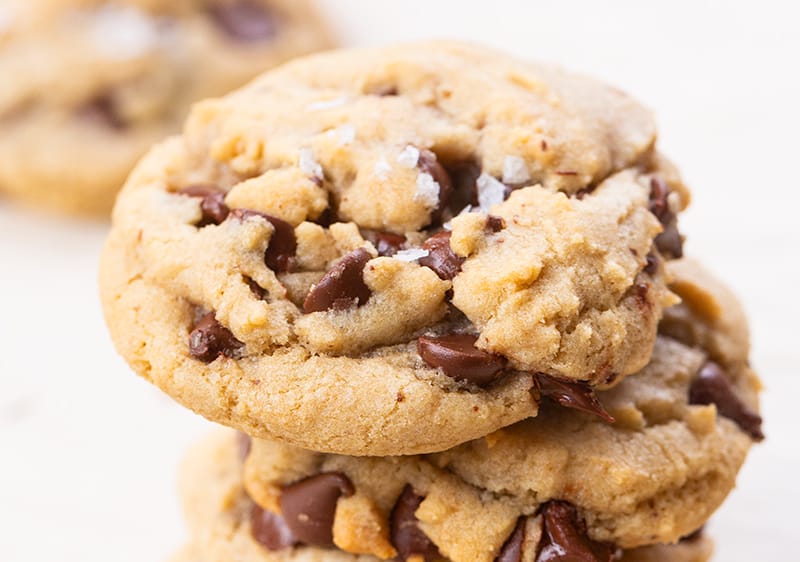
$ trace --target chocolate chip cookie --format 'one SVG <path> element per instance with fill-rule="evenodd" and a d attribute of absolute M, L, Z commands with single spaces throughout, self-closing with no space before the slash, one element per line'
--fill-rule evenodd
<path fill-rule="evenodd" d="M 712 542 L 701 530 L 672 545 L 661 544 L 622 550 L 586 537 L 585 524 L 575 510 L 567 503 L 548 503 L 536 516 L 519 519 L 508 526 L 508 536 L 499 548 L 493 542 L 470 544 L 453 555 L 460 556 L 474 549 L 476 558 L 452 558 L 437 550 L 423 530 L 437 526 L 421 522 L 421 518 L 453 518 L 451 511 L 431 513 L 426 502 L 404 488 L 397 506 L 392 511 L 393 524 L 383 541 L 390 545 L 379 555 L 348 552 L 332 544 L 303 545 L 298 543 L 293 531 L 281 522 L 281 518 L 257 506 L 243 488 L 240 444 L 232 433 L 218 435 L 193 450 L 185 461 L 181 483 L 184 510 L 189 521 L 192 543 L 174 562 L 292 562 L 377 562 L 396 553 L 396 560 L 403 561 L 493 560 L 505 562 L 561 560 L 547 555 L 559 552 L 572 555 L 574 560 L 638 562 L 704 562 L 710 559 L 713 548 Z M 365 517 L 352 521 L 362 543 L 375 539 L 384 531 L 374 525 L 374 512 L 366 511 L 360 491 L 348 496 L 341 491 L 339 482 L 333 482 L 333 495 L 315 495 L 307 506 L 313 517 L 321 499 L 336 508 L 334 523 L 344 516 Z M 454 531 L 467 540 L 482 529 L 471 518 L 451 521 Z M 487 493 L 472 501 L 490 508 L 499 502 Z M 497 525 L 484 530 L 496 535 Z M 350 550 L 359 550 L 355 544 L 350 544 Z M 340 538 L 334 530 L 334 540 Z"/>
<path fill-rule="evenodd" d="M 237 88 L 262 71 L 295 56 L 331 46 L 328 32 L 308 0 L 5 0 L 0 7 L 0 74 L 14 77 L 0 89 L 0 191 L 36 205 L 84 214 L 109 213 L 114 197 L 135 163 L 153 143 L 178 130 L 192 102 Z"/>
<path fill-rule="evenodd" d="M 663 309 L 678 300 L 666 285 L 665 264 L 683 253 L 676 218 L 690 198 L 673 167 L 654 150 L 656 131 L 650 113 L 616 89 L 550 67 L 522 62 L 480 47 L 437 42 L 378 49 L 333 52 L 290 63 L 226 98 L 197 104 L 182 135 L 157 146 L 137 167 L 119 198 L 102 260 L 101 285 L 106 318 L 118 349 L 136 371 L 197 412 L 259 438 L 277 439 L 312 450 L 353 455 L 395 455 L 441 451 L 535 415 L 542 395 L 610 419 L 595 402 L 594 389 L 612 387 L 648 363 Z"/>
<path fill-rule="evenodd" d="M 235 537 L 225 548 L 263 550 L 275 553 L 329 549 L 381 559 L 469 562 L 552 560 L 550 552 L 567 552 L 577 559 L 605 562 L 617 559 L 620 551 L 674 543 L 696 534 L 729 493 L 751 444 L 763 438 L 758 407 L 759 380 L 747 364 L 747 329 L 739 305 L 727 289 L 692 262 L 675 263 L 676 289 L 687 296 L 666 332 L 659 335 L 650 362 L 641 372 L 596 396 L 615 423 L 611 424 L 591 413 L 565 408 L 555 399 L 546 400 L 538 416 L 444 452 L 408 457 L 354 457 L 319 453 L 227 432 L 204 446 L 185 463 L 187 515 L 193 528 L 210 529 L 223 522 Z M 207 500 L 209 485 L 223 487 L 226 507 L 193 508 Z M 212 530 L 204 534 L 213 543 L 219 540 Z M 729 347 L 721 342 L 738 342 Z"/>

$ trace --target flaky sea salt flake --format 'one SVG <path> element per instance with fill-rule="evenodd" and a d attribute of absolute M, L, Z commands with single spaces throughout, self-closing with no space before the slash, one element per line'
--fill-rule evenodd
<path fill-rule="evenodd" d="M 440 186 L 439 185 L 430 174 L 422 173 L 418 176 L 416 185 L 417 189 L 414 199 L 422 202 L 431 208 L 435 208 L 439 203 Z"/>
<path fill-rule="evenodd" d="M 322 166 L 315 160 L 312 149 L 300 149 L 299 162 L 299 167 L 305 174 L 318 179 L 324 179 Z"/>
<path fill-rule="evenodd" d="M 521 157 L 515 156 L 506 156 L 504 160 L 503 171 L 503 183 L 511 185 L 522 185 L 530 181 L 531 177 L 525 161 Z"/>
<path fill-rule="evenodd" d="M 412 248 L 413 249 L 401 250 L 397 251 L 392 257 L 397 260 L 405 262 L 413 262 L 419 259 L 424 258 L 429 256 L 430 252 L 427 250 Z"/>
<path fill-rule="evenodd" d="M 374 172 L 376 176 L 379 180 L 384 181 L 388 180 L 390 174 L 392 170 L 392 167 L 386 159 L 385 157 L 380 157 L 378 161 L 375 164 L 374 168 Z"/>
<path fill-rule="evenodd" d="M 409 145 L 397 156 L 397 162 L 402 166 L 411 169 L 416 168 L 419 162 L 420 152 L 416 147 Z"/>
<path fill-rule="evenodd" d="M 478 197 L 478 201 L 481 211 L 488 213 L 492 206 L 502 203 L 505 198 L 505 194 L 506 186 L 491 175 L 484 173 L 479 176 L 477 181 Z"/>
<path fill-rule="evenodd" d="M 340 145 L 345 146 L 353 143 L 356 137 L 356 131 L 355 127 L 351 124 L 346 124 L 338 127 L 334 130 L 337 137 Z"/>

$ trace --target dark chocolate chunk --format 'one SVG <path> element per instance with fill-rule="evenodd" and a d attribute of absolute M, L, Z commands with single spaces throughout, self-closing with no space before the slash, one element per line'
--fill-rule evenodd
<path fill-rule="evenodd" d="M 394 255 L 399 251 L 405 248 L 406 240 L 405 236 L 391 233 L 364 229 L 361 233 L 364 238 L 372 243 L 376 247 L 379 256 L 386 256 L 390 257 Z"/>
<path fill-rule="evenodd" d="M 264 2 L 256 0 L 216 0 L 208 6 L 208 11 L 217 26 L 227 34 L 232 39 L 243 42 L 253 42 L 269 40 L 277 35 L 278 27 L 275 15 L 268 9 Z"/>
<path fill-rule="evenodd" d="M 762 418 L 742 402 L 736 394 L 730 380 L 719 364 L 709 361 L 702 367 L 690 386 L 689 397 L 690 404 L 708 405 L 714 403 L 717 407 L 719 414 L 732 420 L 745 432 L 749 434 L 754 440 L 759 441 L 765 439 L 761 428 Z"/>
<path fill-rule="evenodd" d="M 180 194 L 192 197 L 202 198 L 201 204 L 202 216 L 200 223 L 197 226 L 201 227 L 213 224 L 217 225 L 221 223 L 228 217 L 230 210 L 224 201 L 226 195 L 212 186 L 202 185 L 193 185 L 179 191 Z"/>
<path fill-rule="evenodd" d="M 577 511 L 573 505 L 562 501 L 552 501 L 543 505 L 540 510 L 542 517 L 542 535 L 536 560 L 538 562 L 611 562 L 614 558 L 616 549 L 609 545 L 591 540 L 587 535 L 585 523 L 579 519 Z"/>
<path fill-rule="evenodd" d="M 284 519 L 281 515 L 265 510 L 258 505 L 254 503 L 251 508 L 250 516 L 251 532 L 254 539 L 270 551 L 276 551 L 281 550 L 295 546 L 301 541 L 294 535 Z"/>
<path fill-rule="evenodd" d="M 495 562 L 522 562 L 523 546 L 525 535 L 525 530 L 527 519 L 526 517 L 520 517 L 512 533 L 503 545 L 499 554 L 495 559 Z"/>
<path fill-rule="evenodd" d="M 371 295 L 371 291 L 363 281 L 363 269 L 372 258 L 371 254 L 364 248 L 359 248 L 345 256 L 335 265 L 324 276 L 309 292 L 304 302 L 303 308 L 305 313 L 309 313 L 330 310 L 343 310 L 353 306 L 360 306 L 366 303 Z"/>
<path fill-rule="evenodd" d="M 418 167 L 421 172 L 431 175 L 439 186 L 439 199 L 438 204 L 431 214 L 431 224 L 437 224 L 441 221 L 442 215 L 448 204 L 453 190 L 450 176 L 446 169 L 439 163 L 435 154 L 428 150 L 422 149 L 419 156 Z"/>
<path fill-rule="evenodd" d="M 675 219 L 664 227 L 664 231 L 657 236 L 655 240 L 655 244 L 661 254 L 668 259 L 678 259 L 683 257 L 683 239 L 677 227 L 677 220 Z"/>
<path fill-rule="evenodd" d="M 481 174 L 481 169 L 478 163 L 473 160 L 461 162 L 448 166 L 448 172 L 451 178 L 453 189 L 448 206 L 452 213 L 456 214 L 469 205 L 478 206 L 478 194 L 477 181 Z"/>
<path fill-rule="evenodd" d="M 668 198 L 670 191 L 668 185 L 661 179 L 655 177 L 651 179 L 651 187 L 649 201 L 649 210 L 661 223 L 665 225 L 670 222 L 674 215 L 669 209 Z"/>
<path fill-rule="evenodd" d="M 417 345 L 418 353 L 425 363 L 434 368 L 441 368 L 446 375 L 461 381 L 466 381 L 479 386 L 485 386 L 497 379 L 505 366 L 506 360 L 502 357 L 488 353 L 474 346 L 478 336 L 462 334 L 440 336 L 423 336 L 418 339 Z"/>
<path fill-rule="evenodd" d="M 210 363 L 222 355 L 229 357 L 235 357 L 244 344 L 235 338 L 231 331 L 217 321 L 212 311 L 202 317 L 195 325 L 189 337 L 189 344 L 190 352 L 193 357 L 206 363 Z"/>
<path fill-rule="evenodd" d="M 279 273 L 291 271 L 294 267 L 297 247 L 297 242 L 292 225 L 282 219 L 263 213 L 251 210 L 241 209 L 231 210 L 231 216 L 239 220 L 244 221 L 252 217 L 260 217 L 271 223 L 274 229 L 265 256 L 265 263 L 272 270 Z"/>
<path fill-rule="evenodd" d="M 541 395 L 564 407 L 575 409 L 595 415 L 609 423 L 614 423 L 615 419 L 604 409 L 591 386 L 584 382 L 576 382 L 560 379 L 539 373 L 538 378 Z"/>
<path fill-rule="evenodd" d="M 653 253 L 649 253 L 646 257 L 646 264 L 642 271 L 652 276 L 657 272 L 658 268 L 659 261 L 657 256 Z"/>
<path fill-rule="evenodd" d="M 415 513 L 425 498 L 416 493 L 411 485 L 406 485 L 392 511 L 390 518 L 390 535 L 392 544 L 398 552 L 398 561 L 403 562 L 413 557 L 421 558 L 423 562 L 433 562 L 440 558 L 439 551 L 433 543 L 419 528 Z"/>
<path fill-rule="evenodd" d="M 506 224 L 505 220 L 501 217 L 496 216 L 492 215 L 488 215 L 486 224 L 488 229 L 493 232 L 496 233 L 506 228 Z"/>
<path fill-rule="evenodd" d="M 115 131 L 122 131 L 126 129 L 128 125 L 120 114 L 115 101 L 110 93 L 105 93 L 94 98 L 78 108 L 77 113 L 81 118 L 100 124 Z"/>
<path fill-rule="evenodd" d="M 442 231 L 434 235 L 424 242 L 421 249 L 429 251 L 429 255 L 419 259 L 419 264 L 431 268 L 442 280 L 452 280 L 461 270 L 464 259 L 456 255 L 452 250 L 450 246 L 450 241 L 451 233 L 447 231 Z"/>
<path fill-rule="evenodd" d="M 309 477 L 283 488 L 280 498 L 280 506 L 283 517 L 292 534 L 305 544 L 320 546 L 333 546 L 333 525 L 338 498 L 351 496 L 356 492 L 352 483 L 344 474 L 336 472 L 328 472 Z"/>

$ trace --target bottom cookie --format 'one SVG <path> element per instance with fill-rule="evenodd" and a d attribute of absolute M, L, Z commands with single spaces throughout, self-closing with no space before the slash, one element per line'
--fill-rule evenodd
<path fill-rule="evenodd" d="M 221 432 L 196 447 L 186 459 L 181 481 L 181 492 L 184 508 L 193 539 L 191 545 L 177 554 L 170 562 L 378 562 L 377 558 L 367 555 L 356 555 L 329 548 L 303 546 L 277 551 L 268 550 L 254 538 L 250 518 L 253 503 L 244 490 L 242 479 L 242 457 L 239 440 L 234 432 Z M 704 562 L 711 558 L 713 542 L 702 534 L 673 545 L 658 545 L 620 551 L 614 560 L 625 562 Z M 510 557 L 499 556 L 498 562 L 518 561 L 534 562 L 510 553 Z M 554 561 L 564 559 L 556 554 L 546 560 Z M 280 537 L 273 534 L 270 539 L 279 541 Z"/>

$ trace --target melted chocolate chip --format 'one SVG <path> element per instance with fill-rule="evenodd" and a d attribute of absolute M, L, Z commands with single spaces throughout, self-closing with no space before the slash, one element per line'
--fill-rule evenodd
<path fill-rule="evenodd" d="M 226 195 L 212 186 L 200 185 L 193 185 L 179 191 L 180 194 L 192 197 L 202 198 L 201 205 L 202 217 L 200 222 L 197 226 L 201 227 L 213 224 L 217 225 L 221 223 L 228 217 L 230 210 L 224 201 Z"/>
<path fill-rule="evenodd" d="M 584 522 L 579 519 L 576 508 L 567 502 L 557 501 L 552 501 L 543 505 L 540 511 L 543 520 L 542 529 L 542 535 L 536 560 L 538 562 L 612 562 L 616 550 L 609 545 L 591 540 L 587 534 Z"/>
<path fill-rule="evenodd" d="M 441 222 L 442 215 L 448 204 L 453 190 L 450 176 L 446 169 L 439 163 L 435 154 L 428 150 L 423 150 L 420 151 L 418 166 L 421 172 L 431 175 L 439 186 L 439 200 L 437 206 L 431 214 L 431 223 L 434 224 Z"/>
<path fill-rule="evenodd" d="M 301 541 L 306 544 L 320 546 L 333 546 L 333 524 L 338 498 L 351 496 L 356 492 L 352 483 L 343 473 L 329 472 L 309 477 L 288 486 L 282 490 L 280 501 L 281 512 L 288 528 Z"/>
<path fill-rule="evenodd" d="M 488 353 L 474 346 L 478 336 L 457 334 L 434 337 L 430 336 L 423 336 L 418 339 L 417 345 L 418 353 L 425 363 L 434 368 L 441 368 L 446 375 L 460 381 L 466 381 L 479 386 L 485 386 L 497 379 L 505 366 L 505 359 L 499 356 Z"/>
<path fill-rule="evenodd" d="M 242 209 L 231 210 L 231 216 L 243 222 L 252 217 L 260 217 L 271 223 L 274 229 L 265 254 L 265 264 L 272 270 L 278 272 L 288 272 L 294 268 L 297 243 L 293 226 L 279 218 L 260 212 Z"/>
<path fill-rule="evenodd" d="M 478 206 L 478 194 L 477 181 L 481 173 L 481 169 L 477 162 L 473 160 L 468 160 L 448 166 L 448 172 L 451 178 L 453 189 L 448 206 L 449 210 L 455 215 L 468 205 Z"/>
<path fill-rule="evenodd" d="M 425 562 L 432 562 L 439 559 L 440 555 L 437 548 L 432 542 L 419 528 L 415 513 L 424 499 L 414 491 L 411 485 L 406 485 L 392 511 L 390 518 L 390 535 L 392 544 L 398 552 L 398 560 L 405 561 L 413 557 L 421 558 Z"/>
<path fill-rule="evenodd" d="M 567 381 L 539 373 L 538 377 L 541 395 L 564 407 L 571 408 L 595 415 L 609 423 L 614 423 L 615 419 L 607 412 L 599 401 L 593 389 L 587 383 Z"/>
<path fill-rule="evenodd" d="M 496 233 L 506 228 L 506 224 L 505 220 L 501 217 L 496 216 L 492 215 L 488 215 L 486 224 L 488 229 L 493 232 Z"/>
<path fill-rule="evenodd" d="M 657 236 L 655 240 L 655 244 L 661 254 L 668 259 L 678 259 L 683 257 L 683 238 L 678 230 L 676 220 L 664 227 L 664 231 Z"/>
<path fill-rule="evenodd" d="M 119 113 L 116 102 L 109 93 L 99 95 L 82 106 L 78 108 L 77 113 L 81 118 L 96 122 L 115 131 L 122 131 L 126 129 L 128 125 Z"/>
<path fill-rule="evenodd" d="M 658 258 L 655 254 L 649 253 L 646 258 L 646 264 L 642 271 L 650 275 L 654 275 L 657 272 L 659 263 Z"/>
<path fill-rule="evenodd" d="M 359 248 L 345 256 L 335 265 L 324 276 L 309 292 L 304 302 L 303 308 L 305 313 L 319 312 L 330 310 L 344 310 L 353 306 L 360 306 L 366 303 L 371 295 L 371 291 L 363 281 L 363 269 L 372 258 L 371 254 L 364 248 Z"/>
<path fill-rule="evenodd" d="M 668 185 L 661 179 L 655 177 L 651 179 L 651 184 L 649 210 L 663 224 L 667 224 L 671 219 L 673 215 L 669 209 L 668 198 L 670 191 Z"/>
<path fill-rule="evenodd" d="M 362 236 L 367 240 L 373 243 L 377 250 L 379 256 L 386 256 L 391 257 L 404 248 L 407 241 L 405 237 L 401 235 L 385 232 L 366 230 L 362 230 Z"/>
<path fill-rule="evenodd" d="M 422 249 L 427 250 L 429 255 L 419 259 L 419 264 L 427 267 L 431 269 L 443 280 L 452 280 L 461 270 L 464 259 L 456 255 L 452 250 L 450 246 L 450 242 L 451 232 L 443 231 L 434 235 L 424 242 Z"/>
<path fill-rule="evenodd" d="M 727 375 L 719 365 L 710 361 L 702 367 L 690 386 L 689 397 L 690 404 L 698 404 L 702 405 L 715 404 L 720 414 L 736 422 L 739 427 L 757 441 L 764 440 L 764 435 L 761 428 L 762 419 L 759 415 L 744 404 L 735 393 L 733 386 Z"/>
<path fill-rule="evenodd" d="M 191 355 L 198 360 L 208 363 L 212 362 L 220 356 L 235 357 L 244 344 L 235 338 L 231 331 L 217 321 L 213 312 L 203 316 L 195 325 L 189 337 L 189 346 Z"/>
<path fill-rule="evenodd" d="M 297 545 L 300 541 L 292 532 L 283 517 L 262 508 L 254 503 L 250 513 L 251 533 L 254 539 L 270 551 L 276 551 L 288 548 Z"/>
<path fill-rule="evenodd" d="M 243 462 L 246 460 L 250 453 L 252 445 L 252 440 L 249 435 L 242 432 L 237 432 L 237 440 L 239 456 L 240 460 Z"/>
<path fill-rule="evenodd" d="M 495 562 L 521 562 L 523 551 L 523 544 L 525 536 L 525 529 L 527 518 L 520 517 L 512 533 L 503 545 L 499 554 L 495 559 Z"/>
<path fill-rule="evenodd" d="M 256 0 L 237 0 L 227 1 L 217 0 L 208 6 L 208 11 L 217 26 L 232 39 L 243 42 L 254 42 L 268 40 L 276 36 L 278 28 L 276 18 L 263 3 Z"/>

